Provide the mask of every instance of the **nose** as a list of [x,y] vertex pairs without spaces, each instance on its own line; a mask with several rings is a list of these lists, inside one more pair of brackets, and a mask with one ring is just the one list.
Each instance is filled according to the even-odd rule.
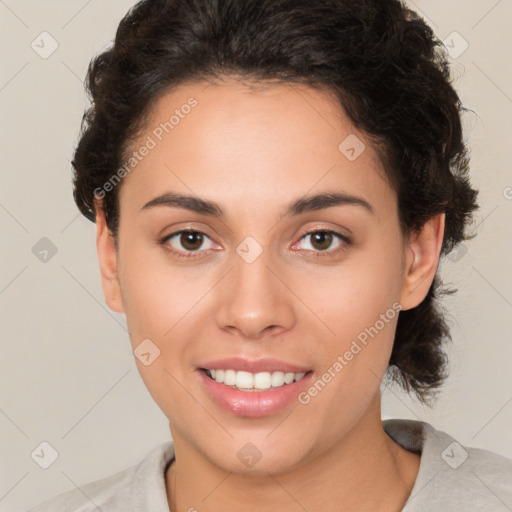
[[233,259],[233,266],[231,270],[218,288],[216,319],[217,325],[222,329],[247,339],[258,340],[265,336],[276,335],[293,327],[296,321],[294,295],[287,283],[287,272],[280,266],[273,262],[268,251],[264,251],[256,260],[249,263],[236,254]]

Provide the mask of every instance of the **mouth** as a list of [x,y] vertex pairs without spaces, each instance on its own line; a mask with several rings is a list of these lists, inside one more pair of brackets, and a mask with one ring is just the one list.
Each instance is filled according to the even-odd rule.
[[195,373],[199,378],[200,384],[205,394],[214,404],[221,409],[237,416],[253,418],[272,416],[291,406],[298,404],[298,395],[311,384],[314,379],[314,370],[272,359],[262,359],[255,361],[251,361],[244,358],[231,358],[217,361],[205,362],[197,368]]

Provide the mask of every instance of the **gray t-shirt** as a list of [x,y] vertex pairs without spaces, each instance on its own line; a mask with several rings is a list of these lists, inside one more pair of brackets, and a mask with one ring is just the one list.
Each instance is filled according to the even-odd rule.
[[[418,474],[410,496],[402,512],[471,512],[475,511],[496,512],[512,512],[512,460],[486,450],[462,446],[454,438],[442,431],[438,431],[426,422],[398,419],[383,420],[383,426],[387,434],[405,449],[422,455]],[[82,486],[50,499],[27,512],[29,512],[137,512],[169,512],[164,477],[166,469],[175,456],[172,442],[168,441],[157,446],[138,464],[106,478]]]

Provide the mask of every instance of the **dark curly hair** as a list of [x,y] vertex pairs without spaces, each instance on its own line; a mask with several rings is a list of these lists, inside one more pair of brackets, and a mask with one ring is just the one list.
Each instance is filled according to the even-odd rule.
[[[378,152],[389,179],[397,193],[401,227],[405,237],[419,229],[433,216],[444,212],[447,218],[441,254],[446,254],[467,237],[465,231],[475,209],[477,192],[471,188],[468,177],[469,159],[461,128],[461,115],[464,110],[452,85],[445,49],[424,21],[397,0],[145,0],[135,5],[120,22],[113,45],[92,59],[89,65],[86,87],[93,104],[84,112],[79,140],[74,155],[74,198],[82,214],[94,222],[97,206],[105,212],[108,227],[117,244],[119,213],[118,186],[105,193],[99,203],[95,194],[123,164],[128,147],[145,125],[150,108],[164,93],[186,81],[213,82],[228,77],[258,84],[267,81],[292,82],[330,90],[356,127],[369,136]],[[422,403],[428,403],[447,376],[447,359],[443,346],[451,335],[438,303],[439,295],[446,293],[437,274],[425,298],[416,308],[400,313],[387,375],[409,392],[413,391]]]

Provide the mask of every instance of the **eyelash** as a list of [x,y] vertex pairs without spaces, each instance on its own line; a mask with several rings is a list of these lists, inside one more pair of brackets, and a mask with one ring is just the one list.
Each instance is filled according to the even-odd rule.
[[[345,251],[352,243],[349,238],[333,230],[321,229],[305,232],[300,238],[300,240],[304,239],[306,236],[313,235],[317,233],[325,233],[334,235],[342,244],[336,249],[321,251],[318,250],[314,251],[308,250],[308,252],[313,252],[315,258],[318,257],[327,257],[336,255],[341,252]],[[185,229],[170,234],[158,241],[165,249],[179,259],[188,259],[200,257],[195,254],[205,252],[200,250],[194,251],[178,251],[169,247],[167,244],[168,241],[178,235],[185,233],[194,233],[203,235],[206,237],[211,239],[206,233],[196,230]]]

